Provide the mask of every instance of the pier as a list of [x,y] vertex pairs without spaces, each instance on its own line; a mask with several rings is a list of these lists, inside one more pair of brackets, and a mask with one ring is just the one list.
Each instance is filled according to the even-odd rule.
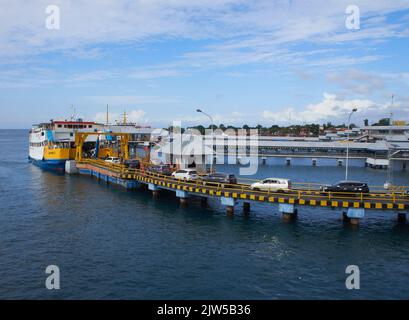
[[295,188],[286,192],[256,191],[251,189],[248,183],[225,184],[204,182],[201,178],[189,181],[173,178],[172,176],[149,172],[150,163],[144,159],[139,159],[141,165],[140,169],[127,168],[123,163],[111,163],[100,159],[83,157],[82,147],[87,137],[91,135],[112,135],[120,138],[118,145],[123,159],[129,159],[129,134],[121,133],[76,133],[76,161],[67,161],[66,166],[72,172],[92,176],[109,183],[119,185],[127,189],[134,189],[140,186],[146,186],[152,193],[152,198],[159,198],[161,189],[175,192],[175,196],[179,198],[181,206],[187,206],[191,197],[200,197],[202,203],[206,203],[208,198],[217,199],[226,209],[226,213],[232,217],[237,206],[241,204],[246,215],[250,212],[251,203],[278,204],[278,211],[282,214],[283,220],[288,222],[297,219],[298,209],[303,206],[324,207],[335,209],[340,209],[344,221],[357,226],[360,220],[365,217],[366,210],[382,210],[397,214],[397,221],[403,224],[406,220],[406,214],[409,209],[409,196],[405,192],[404,187],[396,187],[388,192],[382,191],[374,191],[370,193],[348,193],[324,192],[320,190],[316,184],[308,183],[293,183]]
[[142,185],[146,185],[154,198],[160,197],[160,190],[166,190],[173,191],[180,200],[181,205],[187,206],[190,197],[199,197],[203,199],[210,198],[218,199],[222,205],[226,207],[226,214],[233,215],[235,208],[241,205],[244,212],[248,214],[252,203],[278,204],[278,210],[282,215],[284,221],[291,221],[296,218],[301,206],[325,207],[340,210],[346,221],[354,225],[359,224],[360,219],[365,218],[365,210],[381,210],[397,214],[397,221],[402,222],[406,221],[406,214],[409,209],[409,197],[399,190],[391,192],[377,192],[354,194],[349,195],[330,192],[322,192],[305,184],[305,188],[298,188],[282,193],[251,190],[248,184],[240,183],[229,185],[203,183],[200,179],[189,181],[179,180],[169,176],[148,172],[144,169],[130,169],[121,164],[111,164],[99,159],[83,159],[76,164],[79,173],[92,176],[112,184],[116,184],[129,189],[134,189]]

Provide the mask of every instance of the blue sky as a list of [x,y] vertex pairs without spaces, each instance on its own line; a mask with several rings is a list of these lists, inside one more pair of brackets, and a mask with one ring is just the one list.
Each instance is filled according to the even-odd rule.
[[[206,124],[208,119],[194,111],[199,107],[213,115],[217,123],[239,125],[305,123],[344,122],[351,108],[358,107],[359,111],[354,117],[354,122],[360,123],[366,118],[373,122],[392,113],[394,118],[409,121],[409,0],[335,1],[297,1],[167,0],[112,1],[108,0],[70,1],[51,1],[60,8],[60,30],[50,30],[45,27],[47,1],[22,1],[0,0],[0,128],[29,128],[32,123],[71,116],[71,105],[75,106],[77,114],[85,119],[103,121],[106,103],[110,105],[111,119],[116,119],[126,109],[131,120],[154,126],[166,126],[174,120],[181,120],[183,125]],[[360,30],[351,30],[345,27],[346,7],[353,2],[360,10]],[[394,93],[394,107],[389,105]]]

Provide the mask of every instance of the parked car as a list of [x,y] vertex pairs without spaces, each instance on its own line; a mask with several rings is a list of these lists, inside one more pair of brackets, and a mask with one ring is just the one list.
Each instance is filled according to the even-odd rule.
[[171,176],[172,175],[172,171],[169,165],[154,165],[147,168],[147,172],[154,173],[167,176]]
[[119,158],[117,157],[107,157],[105,160],[105,162],[116,164],[119,164],[120,162]]
[[172,176],[176,179],[180,179],[188,181],[197,179],[198,177],[196,169],[181,169],[172,173]]
[[203,185],[212,184],[216,185],[221,184],[223,188],[225,184],[236,184],[237,182],[236,176],[232,174],[222,173],[211,173],[202,177]]
[[349,193],[369,193],[369,188],[367,184],[362,182],[356,181],[341,181],[336,184],[332,185],[325,185],[320,187],[321,192],[330,192]]
[[138,169],[140,168],[140,164],[139,160],[133,159],[129,159],[124,161],[124,165],[128,168],[133,169]]
[[268,178],[261,181],[254,183],[250,185],[250,189],[255,190],[265,191],[282,192],[286,192],[290,191],[292,187],[291,184],[291,180],[287,179],[277,178]]

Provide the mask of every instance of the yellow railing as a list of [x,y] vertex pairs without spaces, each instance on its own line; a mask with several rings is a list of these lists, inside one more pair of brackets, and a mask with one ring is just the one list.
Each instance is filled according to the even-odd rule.
[[[333,200],[346,201],[351,200],[365,202],[373,202],[400,203],[409,204],[409,195],[405,194],[406,187],[402,186],[399,192],[394,191],[382,192],[361,193],[353,194],[338,192],[322,192],[317,189],[313,189],[308,185],[319,185],[317,184],[306,184],[308,188],[295,188],[286,192],[259,191],[251,190],[249,184],[241,183],[234,184],[222,183],[208,182],[198,179],[188,181],[180,179],[176,179],[171,176],[164,175],[157,173],[150,172],[145,169],[131,169],[122,164],[118,164],[110,163],[100,159],[83,159],[82,163],[87,163],[107,169],[125,178],[130,175],[133,179],[144,178],[149,178],[158,180],[162,182],[167,182],[174,184],[197,188],[205,188],[210,190],[242,194],[244,193],[270,197],[281,197],[297,199]],[[304,183],[294,184],[292,185],[302,186]]]

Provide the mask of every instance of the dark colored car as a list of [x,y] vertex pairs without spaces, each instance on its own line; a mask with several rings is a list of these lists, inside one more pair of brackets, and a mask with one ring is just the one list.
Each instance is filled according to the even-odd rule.
[[154,165],[147,168],[146,172],[154,173],[162,175],[170,176],[172,175],[172,171],[170,167],[171,166],[165,165]]
[[330,192],[349,193],[369,193],[369,188],[367,184],[362,182],[356,181],[340,181],[340,182],[334,185],[321,186],[321,191],[324,192]]
[[140,164],[139,160],[134,159],[124,160],[124,164],[127,168],[134,169],[138,169],[140,168]]
[[237,182],[236,176],[232,174],[220,173],[211,173],[202,177],[202,181],[206,184],[236,184]]

